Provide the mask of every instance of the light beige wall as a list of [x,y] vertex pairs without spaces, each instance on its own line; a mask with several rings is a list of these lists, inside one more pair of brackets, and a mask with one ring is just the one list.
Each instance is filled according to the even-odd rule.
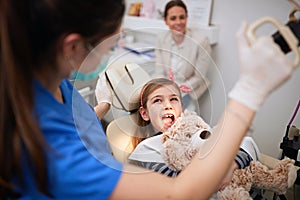
[[[271,16],[284,23],[287,22],[289,12],[292,6],[288,1],[282,0],[215,0],[213,8],[212,23],[220,26],[219,42],[214,48],[214,58],[216,63],[216,67],[210,71],[210,75],[212,82],[212,86],[209,93],[200,100],[201,115],[212,124],[215,124],[223,111],[226,100],[226,95],[233,86],[238,77],[239,69],[235,39],[235,34],[239,27],[242,21],[252,22],[264,16]],[[291,79],[282,87],[269,97],[257,115],[253,124],[255,130],[253,136],[262,152],[275,157],[279,156],[281,152],[279,146],[285,132],[286,126],[292,115],[295,107],[300,97],[300,70],[298,69]],[[300,113],[295,120],[295,124],[300,128]],[[272,27],[265,33],[268,34]]]

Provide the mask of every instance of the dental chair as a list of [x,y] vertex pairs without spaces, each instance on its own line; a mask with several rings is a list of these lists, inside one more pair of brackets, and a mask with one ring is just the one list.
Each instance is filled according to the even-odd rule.
[[127,158],[133,150],[133,147],[131,143],[132,136],[141,137],[146,130],[145,128],[138,126],[136,118],[138,114],[139,102],[139,98],[142,87],[150,80],[150,75],[140,66],[134,63],[131,63],[127,61],[116,61],[111,63],[110,63],[105,73],[106,80],[112,92],[113,96],[112,106],[113,106],[111,113],[113,119],[108,125],[106,131],[107,138],[111,149],[112,155],[118,160],[124,163],[128,162]]

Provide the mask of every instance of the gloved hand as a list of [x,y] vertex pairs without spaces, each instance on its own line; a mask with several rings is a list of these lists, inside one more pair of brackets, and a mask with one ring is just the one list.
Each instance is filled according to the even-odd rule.
[[110,89],[107,84],[106,81],[105,72],[102,72],[99,76],[96,87],[95,92],[96,97],[98,104],[104,102],[111,104],[112,102],[112,95]]
[[250,45],[247,40],[246,35],[247,24],[245,22],[241,27],[237,34],[237,38],[241,70],[239,79],[233,88],[229,93],[229,97],[243,104],[256,111],[260,108],[267,96],[289,78],[293,70],[292,64],[283,53],[280,49],[278,45],[274,43],[271,37],[267,36],[258,38],[254,43]]

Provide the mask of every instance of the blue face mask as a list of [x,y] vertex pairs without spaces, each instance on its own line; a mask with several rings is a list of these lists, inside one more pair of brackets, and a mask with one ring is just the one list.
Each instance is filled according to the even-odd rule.
[[102,60],[101,58],[101,62],[96,68],[96,69],[88,73],[83,73],[77,70],[72,71],[69,77],[69,79],[76,81],[77,80],[84,81],[88,81],[97,78],[99,74],[103,71],[104,71],[107,66],[109,60],[109,56],[107,55],[105,56],[103,56]]

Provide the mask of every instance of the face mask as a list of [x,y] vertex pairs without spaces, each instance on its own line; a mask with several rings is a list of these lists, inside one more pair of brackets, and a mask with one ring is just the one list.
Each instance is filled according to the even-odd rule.
[[96,69],[88,73],[83,73],[77,70],[72,71],[69,78],[72,80],[88,81],[93,79],[97,78],[99,74],[103,71],[104,71],[107,66],[109,60],[109,56],[107,55],[106,55],[102,57],[101,62],[96,68]]

